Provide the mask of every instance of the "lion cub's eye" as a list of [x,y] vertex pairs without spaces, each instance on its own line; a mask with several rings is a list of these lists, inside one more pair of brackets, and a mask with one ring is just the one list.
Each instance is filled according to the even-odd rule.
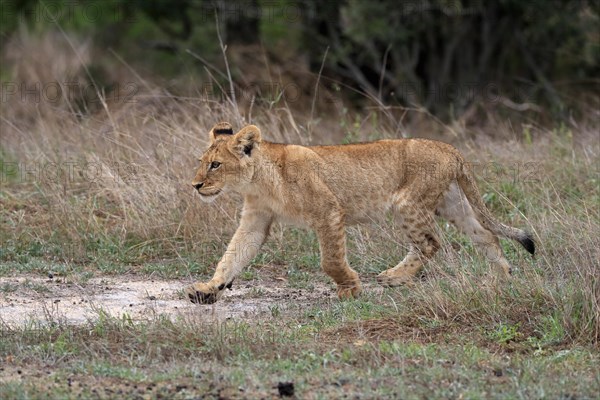
[[221,163],[217,161],[213,161],[210,165],[210,169],[213,170],[214,170],[220,167],[221,165]]

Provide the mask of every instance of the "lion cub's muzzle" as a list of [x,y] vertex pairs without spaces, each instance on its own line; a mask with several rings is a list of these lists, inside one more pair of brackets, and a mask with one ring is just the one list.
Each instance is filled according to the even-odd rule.
[[199,194],[201,199],[205,202],[210,202],[214,200],[217,196],[221,194],[222,190],[223,189],[217,188],[206,187],[205,182],[192,182],[192,186]]

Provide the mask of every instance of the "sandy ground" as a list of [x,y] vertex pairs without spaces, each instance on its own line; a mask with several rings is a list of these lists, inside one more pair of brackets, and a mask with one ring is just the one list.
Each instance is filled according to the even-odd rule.
[[[0,277],[0,327],[18,327],[30,323],[40,324],[51,322],[71,324],[84,324],[98,319],[102,312],[121,319],[125,314],[135,322],[148,320],[159,315],[166,315],[171,319],[218,321],[226,319],[245,321],[255,321],[274,318],[277,313],[285,313],[286,317],[301,314],[313,306],[324,307],[338,302],[334,284],[318,277],[304,289],[290,288],[287,281],[280,277],[268,277],[245,282],[235,281],[232,290],[227,290],[222,298],[213,305],[193,305],[184,294],[182,289],[189,284],[188,280],[165,280],[136,276],[105,276],[91,279],[84,284],[76,283],[64,277],[47,278],[31,275]],[[67,393],[73,398],[79,396],[103,399],[122,398],[150,399],[157,398],[175,398],[240,399],[253,398],[276,399],[281,398],[278,392],[278,378],[274,377],[265,387],[253,386],[241,388],[230,384],[225,380],[208,386],[194,378],[170,379],[155,382],[81,373],[69,373],[50,364],[27,364],[15,362],[9,354],[4,360],[0,360],[0,384],[21,382],[36,386],[52,393]],[[346,389],[326,383],[320,389],[320,393],[333,393],[326,398],[336,398]],[[378,289],[371,288],[370,292],[375,293]]]
[[267,281],[236,282],[231,290],[227,290],[219,302],[213,305],[195,305],[184,297],[182,290],[188,283],[181,280],[166,280],[148,279],[132,276],[94,278],[83,284],[72,283],[62,277],[50,279],[36,276],[21,276],[17,277],[0,277],[0,321],[11,326],[21,325],[31,321],[59,321],[71,324],[81,324],[98,318],[100,310],[112,316],[120,318],[126,313],[133,321],[140,321],[159,314],[207,319],[253,319],[270,316],[275,306],[279,311],[288,310],[305,310],[307,306],[336,300],[334,286],[323,283],[315,282],[312,289],[298,289],[288,288],[286,283],[277,280]]

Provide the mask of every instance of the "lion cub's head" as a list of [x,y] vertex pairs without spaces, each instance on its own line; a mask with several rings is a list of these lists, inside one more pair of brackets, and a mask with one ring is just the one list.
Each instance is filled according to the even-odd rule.
[[248,125],[235,134],[230,124],[226,122],[219,122],[209,131],[210,146],[199,159],[200,164],[192,184],[204,201],[210,202],[226,191],[242,191],[244,186],[251,182],[256,167],[255,161],[261,138],[260,130],[255,125]]

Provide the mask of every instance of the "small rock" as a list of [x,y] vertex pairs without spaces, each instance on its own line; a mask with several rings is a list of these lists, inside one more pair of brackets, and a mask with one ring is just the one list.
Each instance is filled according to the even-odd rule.
[[51,272],[48,273],[48,278],[51,279],[55,278],[54,277],[53,273]]
[[277,386],[278,391],[280,397],[290,397],[294,395],[294,383],[292,382],[279,382]]
[[341,378],[336,382],[333,384],[336,386],[340,386],[340,387],[348,384],[349,382],[350,384],[350,379],[346,378]]

